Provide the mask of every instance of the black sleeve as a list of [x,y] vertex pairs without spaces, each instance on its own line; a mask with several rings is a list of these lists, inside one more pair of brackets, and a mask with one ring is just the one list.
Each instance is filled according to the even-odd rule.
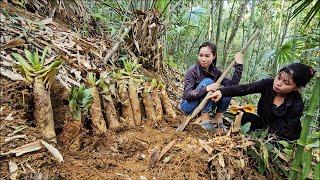
[[273,80],[274,79],[264,79],[259,81],[247,84],[242,85],[238,85],[221,88],[220,90],[223,96],[229,97],[240,96],[249,95],[247,94],[262,93],[265,89],[266,88],[272,86]]
[[195,89],[196,81],[195,83],[196,76],[195,78],[196,74],[193,70],[189,69],[187,73],[186,73],[184,85],[183,99],[189,100],[193,100],[197,99],[202,96],[206,94],[206,87],[202,87],[198,89]]
[[[225,86],[225,87],[227,86],[238,85],[240,81],[242,74],[243,69],[243,65],[241,64],[237,64],[233,67],[235,68],[234,73],[231,81],[229,78],[225,77],[221,83],[221,85]],[[219,71],[219,78],[222,73],[223,72]]]

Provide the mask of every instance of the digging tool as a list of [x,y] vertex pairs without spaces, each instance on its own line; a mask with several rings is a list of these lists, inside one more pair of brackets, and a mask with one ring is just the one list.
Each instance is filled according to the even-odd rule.
[[[177,131],[183,131],[184,129],[191,120],[201,111],[206,104],[208,102],[209,98],[213,92],[211,91],[209,91],[205,97],[198,106],[193,112],[187,119],[187,120],[182,123],[176,130]],[[235,64],[235,60],[233,60],[230,64],[225,70],[215,83],[220,85],[222,81],[227,74]],[[252,36],[251,37],[245,45],[240,52],[243,53],[244,53],[253,41],[257,36],[259,33],[259,29],[256,29]]]

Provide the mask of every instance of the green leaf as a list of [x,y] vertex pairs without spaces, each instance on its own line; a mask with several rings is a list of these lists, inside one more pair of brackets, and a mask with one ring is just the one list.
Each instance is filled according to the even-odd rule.
[[46,46],[43,51],[43,52],[40,60],[41,68],[44,64],[47,52],[49,48],[50,47]]
[[309,138],[316,139],[320,139],[320,131],[316,131],[318,132],[312,132],[314,133],[310,134]]
[[263,159],[262,159],[264,163],[266,168],[269,169],[270,165],[269,167],[269,153],[267,148],[264,142],[260,141],[260,153],[262,153],[262,155]]
[[34,60],[33,58],[34,62],[34,68],[37,70],[41,69],[41,65],[40,64],[38,51],[36,48],[36,51],[32,54],[35,54],[33,56]]
[[251,125],[251,124],[252,123],[248,122],[247,123],[242,126],[241,126],[240,130],[243,134],[247,134],[249,132]]
[[12,53],[13,57],[24,67],[30,71],[35,71],[33,67],[30,66],[20,54],[16,53]]
[[285,148],[289,148],[290,146],[290,145],[287,141],[281,140],[277,142],[279,143]]
[[96,85],[96,77],[95,73],[91,72],[89,72],[87,76],[88,82],[90,87],[92,87]]
[[283,152],[288,156],[291,157],[293,155],[293,151],[294,150],[285,148],[284,150],[283,148]]
[[91,93],[90,89],[85,87],[84,85],[80,85],[79,87],[72,87],[72,88],[69,94],[69,107],[72,114],[77,120],[81,119],[81,115],[86,115],[91,105],[93,98],[91,95]]
[[32,65],[34,68],[35,64],[34,61],[34,57],[32,53],[27,49],[24,49],[25,55],[28,60]]

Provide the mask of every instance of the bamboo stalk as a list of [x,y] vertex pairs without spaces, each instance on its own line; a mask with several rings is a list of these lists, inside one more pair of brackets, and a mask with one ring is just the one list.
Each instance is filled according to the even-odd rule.
[[307,139],[309,132],[310,125],[314,118],[314,114],[316,110],[319,106],[320,86],[320,80],[318,77],[317,80],[310,102],[311,100],[308,110],[306,114],[306,118],[305,118],[300,136],[300,137],[297,144],[297,150],[295,154],[295,157],[292,162],[289,176],[288,180],[293,180],[297,179],[297,176],[301,168],[300,169],[302,157],[303,153],[304,155],[304,150],[307,143]]
[[[208,101],[209,100],[208,96],[209,98],[213,92],[211,91],[209,91],[205,97],[198,106],[193,112],[187,119],[187,120],[180,125],[176,130],[177,131],[183,131],[184,129],[191,120],[201,111]],[[257,36],[259,33],[259,29],[256,29],[255,31],[244,47],[242,48],[240,52],[243,53],[244,53],[253,41]],[[230,64],[225,70],[219,78],[215,83],[220,84],[224,78],[231,69],[235,64],[235,60],[233,60]]]

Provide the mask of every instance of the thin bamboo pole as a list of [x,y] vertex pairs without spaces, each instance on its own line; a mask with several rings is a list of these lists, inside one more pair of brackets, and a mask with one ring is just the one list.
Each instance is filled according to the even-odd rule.
[[301,168],[300,169],[303,153],[304,155],[304,150],[307,143],[307,139],[311,122],[314,120],[314,114],[316,110],[319,106],[320,86],[320,78],[317,78],[317,81],[311,98],[310,103],[303,125],[299,140],[298,139],[298,144],[296,154],[295,152],[295,157],[292,162],[289,176],[288,180],[293,180],[297,179],[297,176]]

